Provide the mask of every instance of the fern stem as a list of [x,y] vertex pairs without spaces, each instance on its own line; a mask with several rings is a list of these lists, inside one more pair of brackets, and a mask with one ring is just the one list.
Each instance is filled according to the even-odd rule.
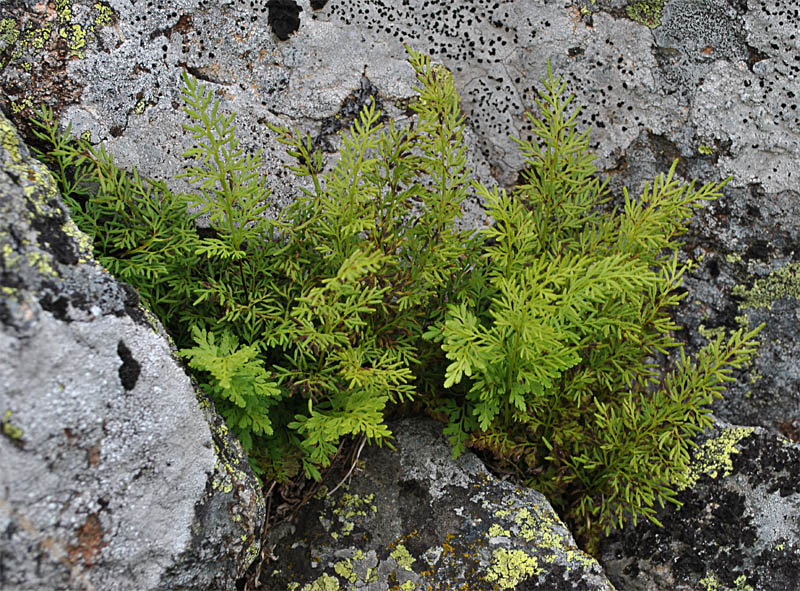
[[241,280],[242,287],[245,294],[246,305],[250,305],[250,299],[249,292],[246,281],[244,271],[242,259],[239,259],[238,261]]

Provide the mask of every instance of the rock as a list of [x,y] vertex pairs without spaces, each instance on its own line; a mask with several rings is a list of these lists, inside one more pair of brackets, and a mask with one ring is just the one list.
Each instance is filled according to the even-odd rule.
[[471,452],[453,461],[441,425],[429,419],[409,418],[390,423],[397,450],[371,448],[363,450],[361,466],[345,484],[331,494],[320,494],[300,511],[294,524],[272,534],[273,552],[278,558],[270,579],[264,582],[264,589],[304,591],[327,589],[382,591],[389,589],[495,589],[598,590],[612,591],[597,562],[577,548],[572,537],[542,494],[495,479]]
[[21,591],[46,590],[187,590],[230,589],[258,553],[265,505],[241,447],[174,358],[160,325],[143,310],[135,292],[109,275],[93,260],[87,238],[74,226],[46,168],[34,160],[8,120],[0,114],[0,419],[0,588]]
[[684,505],[680,508],[667,507],[657,515],[664,529],[648,522],[625,528],[611,537],[603,546],[601,560],[609,577],[618,589],[629,591],[694,591],[698,589],[725,591],[797,591],[800,580],[800,446],[774,436],[761,428],[747,428],[718,423],[702,442],[695,455],[694,470],[687,487],[678,497]]

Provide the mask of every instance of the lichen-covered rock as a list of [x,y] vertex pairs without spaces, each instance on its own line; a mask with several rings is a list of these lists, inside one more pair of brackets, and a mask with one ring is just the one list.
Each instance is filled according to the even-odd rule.
[[390,424],[397,450],[368,448],[362,456],[363,463],[348,482],[333,493],[320,495],[301,510],[295,522],[273,532],[274,552],[279,559],[263,589],[305,591],[328,589],[377,591],[427,589],[461,589],[479,590],[521,589],[607,591],[612,589],[597,562],[577,548],[571,535],[541,493],[492,478],[476,456],[468,452],[454,461],[440,424],[429,419],[408,418]]
[[692,471],[684,483],[685,489],[678,497],[683,504],[680,508],[668,507],[658,513],[663,529],[648,522],[624,529],[612,536],[603,546],[601,560],[609,577],[619,589],[634,591],[694,591],[698,590],[735,591],[796,591],[800,582],[800,446],[774,436],[763,429],[740,427],[717,423],[700,444],[695,453]]
[[230,589],[258,552],[265,504],[241,449],[207,400],[198,394],[175,358],[158,324],[141,307],[136,293],[107,274],[92,258],[87,238],[77,230],[60,198],[50,173],[32,157],[8,120],[0,114],[0,423],[0,588],[18,591],[87,590],[189,590]]

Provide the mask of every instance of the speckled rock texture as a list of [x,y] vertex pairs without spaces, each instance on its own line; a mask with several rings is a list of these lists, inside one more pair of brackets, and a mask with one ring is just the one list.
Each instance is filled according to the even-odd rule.
[[273,533],[274,553],[279,559],[263,589],[311,590],[324,589],[383,591],[390,589],[468,589],[473,591],[501,589],[582,590],[612,591],[597,562],[577,548],[570,533],[541,494],[491,477],[478,459],[469,452],[453,461],[440,424],[429,419],[407,418],[390,424],[397,450],[371,448],[362,455],[363,464],[344,485],[331,494],[321,494],[302,509],[294,523]]
[[89,590],[230,590],[258,552],[265,505],[243,452],[209,402],[199,395],[179,363],[172,357],[170,345],[156,321],[147,317],[134,291],[107,274],[92,258],[86,238],[71,221],[50,173],[32,157],[9,121],[0,114],[0,433],[0,589],[18,591]]
[[761,428],[743,428],[720,423],[701,444],[695,454],[694,471],[686,489],[678,497],[683,504],[679,509],[669,507],[659,513],[658,518],[664,525],[663,529],[648,522],[624,529],[604,543],[601,559],[608,576],[617,588],[629,591],[690,591],[705,590],[728,591],[796,591],[800,586],[800,446],[773,436]]

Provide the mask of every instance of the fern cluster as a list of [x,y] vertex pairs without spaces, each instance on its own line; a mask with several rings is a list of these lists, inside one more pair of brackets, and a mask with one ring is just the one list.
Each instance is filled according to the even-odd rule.
[[[568,117],[569,100],[561,100],[564,87],[549,74],[538,102],[543,118],[530,117],[539,144],[517,140],[527,163],[523,182],[510,194],[480,188],[495,224],[479,234],[487,246],[472,272],[474,286],[459,304],[450,304],[444,323],[428,332],[428,337],[441,343],[449,361],[443,386],[453,394],[443,395],[439,410],[449,417],[448,433],[457,455],[468,444],[514,464],[526,483],[545,493],[584,534],[622,524],[625,515],[655,519],[654,503],[676,502],[675,484],[688,468],[693,437],[711,424],[709,404],[721,393],[732,369],[743,366],[755,352],[755,331],[737,333],[710,343],[694,360],[687,360],[672,332],[679,328],[669,316],[684,294],[679,290],[686,265],[678,265],[678,236],[684,232],[693,209],[718,196],[724,184],[684,185],[674,179],[675,166],[646,186],[638,200],[625,193],[621,211],[601,208],[611,200],[606,186],[598,181],[588,148],[588,134],[575,132],[576,110]],[[668,372],[663,361],[679,348],[680,363]]]
[[[561,84],[549,72],[538,102],[543,118],[530,118],[538,143],[517,141],[528,164],[522,184],[509,193],[474,183],[466,166],[458,98],[450,77],[423,55],[408,51],[419,85],[413,122],[384,124],[374,104],[367,105],[343,139],[338,162],[328,170],[309,136],[281,127],[269,126],[294,161],[290,168],[313,183],[275,220],[264,217],[270,194],[261,175],[262,154],[247,155],[237,142],[233,115],[222,114],[209,91],[185,74],[182,93],[195,147],[184,154],[190,163],[184,175],[195,187],[194,194],[172,194],[162,182],[118,170],[107,152],[56,128],[51,112],[43,111],[35,122],[42,145],[38,156],[53,168],[77,224],[93,238],[97,257],[112,273],[134,285],[172,334],[191,367],[249,453],[254,469],[265,478],[319,477],[345,437],[358,436],[381,445],[391,435],[384,421],[389,408],[412,400],[444,421],[456,456],[468,447],[488,450],[526,482],[545,492],[568,519],[589,535],[622,523],[625,516],[654,518],[654,503],[676,502],[674,488],[687,466],[693,436],[710,424],[709,404],[754,352],[755,331],[737,333],[710,343],[695,359],[686,359],[672,333],[677,329],[668,312],[678,303],[684,266],[677,262],[678,239],[695,207],[718,196],[724,184],[682,185],[674,179],[674,168],[651,183],[637,200],[625,194],[622,210],[610,210],[608,189],[596,177],[586,133],[578,134]],[[471,183],[482,197],[495,224],[471,235],[454,228]],[[198,215],[206,216],[211,227],[202,231],[194,224]],[[669,355],[681,358],[671,369],[665,365]]]
[[[414,398],[416,375],[433,348],[420,338],[427,325],[444,316],[444,302],[453,296],[467,269],[462,261],[466,236],[452,228],[468,186],[462,135],[463,124],[454,88],[439,85],[437,71],[426,57],[410,52],[419,83],[415,122],[405,126],[383,125],[374,104],[364,110],[344,139],[339,161],[324,174],[321,154],[313,150],[310,138],[281,127],[270,127],[295,161],[294,173],[312,178],[314,190],[303,194],[275,221],[264,216],[270,193],[263,180],[261,154],[247,155],[237,143],[233,114],[222,114],[210,91],[185,74],[182,93],[189,122],[184,126],[196,145],[184,154],[189,163],[184,175],[196,189],[192,194],[173,194],[160,182],[118,170],[104,150],[56,129],[51,112],[44,111],[35,123],[45,147],[38,155],[54,169],[77,224],[93,238],[98,260],[120,278],[133,284],[165,325],[249,454],[256,471],[268,478],[290,478],[301,465],[307,477],[319,478],[319,468],[327,466],[344,436],[362,436],[378,444],[391,434],[383,422],[387,406]],[[194,221],[202,215],[211,227],[200,232]]]

